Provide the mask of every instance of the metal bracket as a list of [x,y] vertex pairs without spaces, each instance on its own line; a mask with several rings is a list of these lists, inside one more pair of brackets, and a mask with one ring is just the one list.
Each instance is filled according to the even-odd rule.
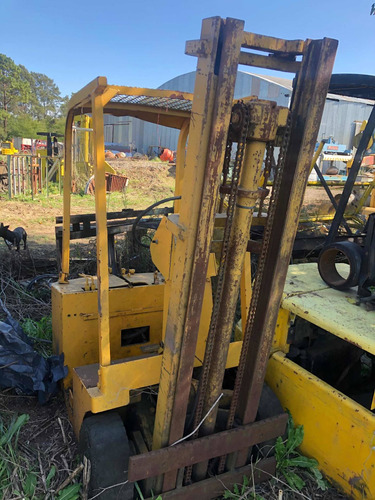
[[185,52],[185,54],[188,55],[198,57],[207,57],[209,54],[209,45],[207,40],[203,40],[202,39],[198,40],[186,41]]

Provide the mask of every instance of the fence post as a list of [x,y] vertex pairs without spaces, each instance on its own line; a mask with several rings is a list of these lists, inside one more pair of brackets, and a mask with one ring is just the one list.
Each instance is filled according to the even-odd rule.
[[46,191],[47,199],[49,195],[48,180],[49,163],[49,161],[48,156],[46,159],[46,168],[45,172],[46,180]]
[[30,182],[29,173],[29,159],[26,155],[26,162],[25,175],[26,179],[25,194],[29,191],[30,187],[29,182]]
[[16,187],[15,170],[15,158],[13,155],[12,162],[12,173],[13,191],[13,195],[16,196]]
[[22,161],[21,157],[18,156],[17,159],[17,170],[18,188],[18,194],[21,194],[21,170],[20,168]]
[[9,154],[7,157],[7,164],[8,182],[8,198],[11,199],[12,197],[12,185],[11,166],[11,158]]
[[43,177],[43,170],[42,159],[40,156],[38,162],[39,167],[38,172],[39,178],[38,176],[39,184],[39,191],[41,194],[42,190],[42,184],[43,180],[42,175]]
[[30,177],[31,189],[31,193],[32,201],[34,198],[34,173],[33,168],[34,170],[33,161],[32,157],[30,157]]

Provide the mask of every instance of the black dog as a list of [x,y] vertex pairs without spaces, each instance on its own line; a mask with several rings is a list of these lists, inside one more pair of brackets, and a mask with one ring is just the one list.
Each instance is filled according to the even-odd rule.
[[21,227],[16,227],[13,231],[9,230],[9,225],[5,226],[1,222],[0,229],[0,237],[3,237],[5,242],[9,249],[11,249],[11,245],[16,246],[17,251],[21,250],[20,249],[20,244],[22,239],[24,245],[24,251],[27,247],[26,243],[27,239],[27,234],[25,230]]

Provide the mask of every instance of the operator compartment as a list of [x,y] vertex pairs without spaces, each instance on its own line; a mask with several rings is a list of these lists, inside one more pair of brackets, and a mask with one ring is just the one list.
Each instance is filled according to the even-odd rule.
[[[52,288],[53,328],[54,351],[64,355],[69,374],[64,380],[64,388],[70,392],[69,403],[72,410],[73,400],[73,376],[87,389],[99,386],[98,367],[105,359],[108,366],[128,361],[133,380],[138,378],[130,363],[136,359],[142,360],[143,381],[137,380],[123,391],[123,397],[128,403],[130,390],[157,383],[160,366],[154,371],[149,369],[146,359],[156,357],[159,364],[163,341],[165,278],[159,271],[139,273],[131,269],[120,268],[116,260],[115,237],[132,229],[134,233],[144,235],[146,228],[157,228],[162,217],[173,211],[173,207],[150,209],[145,214],[143,210],[124,209],[120,212],[106,212],[106,194],[111,182],[128,182],[118,175],[104,159],[104,137],[103,114],[137,117],[145,122],[154,123],[180,130],[178,172],[176,186],[177,191],[182,177],[183,157],[189,123],[192,95],[160,90],[113,86],[108,86],[105,77],[99,77],[72,98],[66,127],[66,170],[64,178],[64,216],[57,218],[56,237],[61,263],[60,279]],[[72,179],[73,149],[78,134],[79,148],[83,149],[84,167],[94,173],[87,185],[87,191],[95,196],[96,214],[70,215],[70,190]],[[97,276],[85,275],[72,279],[67,279],[69,272],[70,240],[95,237],[97,242]],[[159,237],[158,245],[166,265],[157,267],[168,277],[171,245],[171,234],[166,234],[164,239]],[[108,96],[104,105],[101,97],[103,92]],[[138,232],[137,224],[141,221],[143,229]],[[113,408],[125,403],[113,402]],[[95,167],[90,164],[91,153]],[[92,93],[97,93],[97,98],[92,98]],[[96,133],[94,140],[93,129]]]

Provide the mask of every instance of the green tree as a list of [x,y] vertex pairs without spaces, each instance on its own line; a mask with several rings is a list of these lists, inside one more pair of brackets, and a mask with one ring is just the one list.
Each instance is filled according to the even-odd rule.
[[24,102],[20,101],[18,107],[15,111],[16,114],[27,114],[35,118],[36,118],[36,113],[35,109],[38,105],[38,102],[35,90],[34,89],[34,78],[30,72],[28,71],[26,67],[20,64],[19,67],[20,71],[21,79],[29,84],[30,90],[29,94]]
[[37,138],[37,131],[51,131],[63,134],[68,96],[62,97],[59,88],[51,78],[41,73],[31,72],[23,65],[16,65],[13,60],[5,55],[0,54],[0,138],[7,138],[15,136],[20,137]]
[[30,95],[30,85],[28,81],[22,78],[20,67],[16,65],[12,59],[3,54],[0,54],[0,118],[2,122],[2,135],[6,138],[8,135],[8,120],[12,113],[16,111],[21,101],[22,102],[27,102]]
[[40,73],[30,72],[33,80],[32,87],[36,100],[36,104],[34,106],[34,111],[38,119],[45,119],[50,116],[55,117],[58,113],[59,107],[62,100],[59,88],[52,79],[45,75]]
[[16,115],[11,115],[8,122],[8,133],[9,137],[14,137],[35,138],[33,139],[42,138],[37,135],[37,131],[44,131],[46,128],[46,123],[44,120],[42,121],[35,120],[33,117],[26,113]]

